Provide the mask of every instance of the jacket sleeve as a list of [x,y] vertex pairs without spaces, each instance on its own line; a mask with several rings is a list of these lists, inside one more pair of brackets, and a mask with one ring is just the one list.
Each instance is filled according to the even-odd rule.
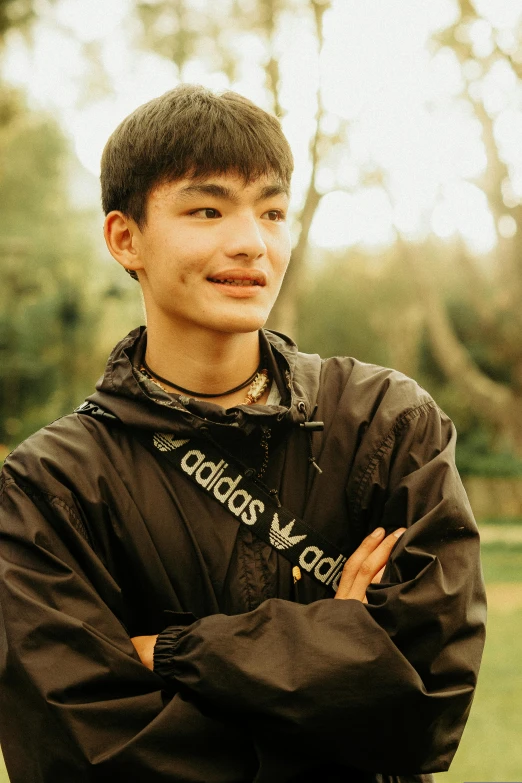
[[222,781],[246,779],[245,767],[250,764],[251,745],[239,727],[202,714],[197,707],[175,694],[168,700],[162,679],[142,665],[121,621],[119,588],[87,542],[81,515],[71,495],[70,503],[15,482],[7,473],[0,480],[0,687],[1,691],[0,732],[2,748],[12,783],[80,783],[123,780],[133,783],[188,780]]
[[485,606],[477,529],[454,463],[455,432],[451,423],[433,404],[421,406],[392,425],[388,434],[358,473],[353,514],[368,530],[380,524],[389,529],[408,526],[393,552],[381,583],[368,589],[368,605],[354,600],[321,600],[305,606],[271,598],[249,614],[235,616],[211,615],[172,635],[169,655],[169,629],[160,635],[158,662],[161,673],[205,706],[241,717],[255,729],[261,756],[269,766],[275,736],[289,752],[297,744],[324,759],[391,774],[412,774],[446,770],[456,750],[472,700],[484,640]]

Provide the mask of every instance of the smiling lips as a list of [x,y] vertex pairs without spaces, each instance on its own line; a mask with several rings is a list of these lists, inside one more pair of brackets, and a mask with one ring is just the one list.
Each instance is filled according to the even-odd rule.
[[210,281],[214,283],[239,286],[257,286],[262,285],[257,280],[247,279],[235,279],[231,278],[227,279],[223,279],[209,278]]
[[217,284],[230,286],[245,287],[259,286],[261,287],[265,286],[266,282],[264,274],[256,271],[242,271],[228,270],[223,275],[206,278],[211,282]]

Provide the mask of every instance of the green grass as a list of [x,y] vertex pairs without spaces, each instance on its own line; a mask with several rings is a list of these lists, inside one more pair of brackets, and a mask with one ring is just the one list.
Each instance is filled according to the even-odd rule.
[[[522,781],[522,675],[522,605],[522,545],[498,541],[482,545],[482,560],[486,584],[490,588],[487,636],[480,676],[472,709],[462,740],[449,772],[436,775],[436,783],[462,783],[466,781]],[[517,600],[510,604],[517,594]]]
[[[522,607],[520,599],[522,595],[522,544],[509,544],[502,541],[483,545],[483,565],[487,584],[491,586],[488,631],[482,667],[475,699],[464,735],[450,771],[436,776],[436,783],[462,783],[466,781],[522,781],[522,666]],[[505,602],[494,589],[499,583],[506,584]],[[0,759],[0,783],[8,783],[8,778]],[[510,605],[510,595],[518,593],[518,605]]]
[[505,525],[522,525],[522,517],[513,517],[485,517],[479,520],[479,530],[482,525],[494,525],[498,526]]
[[459,748],[449,772],[436,775],[436,783],[462,783],[466,781],[522,781],[522,745],[520,741],[522,734],[522,668],[520,664],[522,657],[522,609],[504,612],[492,608],[489,613],[488,632],[480,678],[470,716]]
[[517,543],[499,542],[482,544],[482,560],[485,580],[487,584],[499,582],[507,583],[522,582],[522,544]]

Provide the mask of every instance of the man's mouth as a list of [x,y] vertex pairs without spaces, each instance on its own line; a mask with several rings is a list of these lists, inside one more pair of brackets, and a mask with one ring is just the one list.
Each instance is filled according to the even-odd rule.
[[216,278],[208,278],[210,282],[229,285],[240,286],[260,286],[263,284],[255,279],[251,279],[241,278],[243,279],[231,278],[222,279]]

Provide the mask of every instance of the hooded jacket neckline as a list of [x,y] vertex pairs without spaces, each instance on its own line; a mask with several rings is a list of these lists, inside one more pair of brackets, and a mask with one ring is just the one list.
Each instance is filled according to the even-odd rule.
[[148,430],[158,430],[183,436],[194,435],[201,429],[219,431],[224,427],[233,427],[249,435],[255,428],[268,426],[282,432],[298,425],[312,417],[319,383],[321,361],[319,356],[298,353],[296,344],[283,334],[263,329],[259,331],[260,347],[269,362],[269,373],[277,384],[281,397],[280,405],[252,405],[240,404],[227,409],[217,404],[193,399],[185,395],[169,394],[144,375],[139,368],[146,349],[147,330],[144,325],[133,330],[117,344],[109,357],[104,374],[97,382],[95,392],[86,399],[117,417],[122,424]]

